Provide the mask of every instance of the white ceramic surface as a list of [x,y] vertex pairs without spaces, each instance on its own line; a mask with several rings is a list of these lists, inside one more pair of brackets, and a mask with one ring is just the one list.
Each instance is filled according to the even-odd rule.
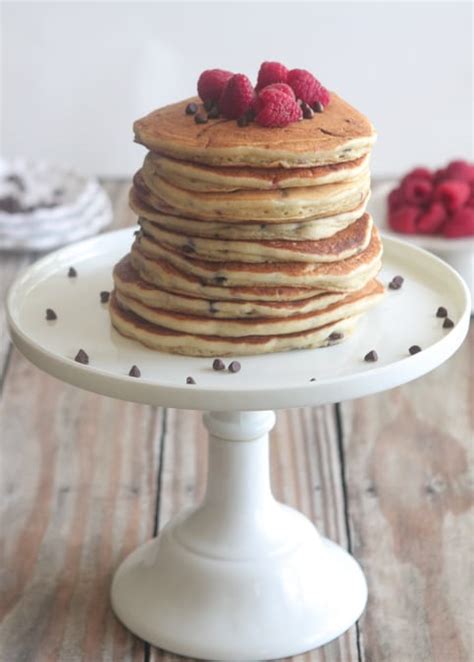
[[[446,360],[460,345],[468,329],[469,294],[463,281],[450,267],[422,250],[387,238],[383,279],[388,280],[398,273],[407,279],[401,291],[388,291],[383,303],[370,312],[354,336],[342,344],[324,349],[241,358],[242,370],[238,374],[218,373],[211,369],[211,360],[174,356],[152,351],[122,337],[110,328],[106,306],[99,303],[99,291],[111,288],[111,266],[130,248],[132,228],[88,240],[53,253],[30,267],[11,288],[6,305],[11,335],[18,348],[39,367],[72,384],[114,397],[164,406],[212,410],[204,419],[210,433],[208,487],[202,505],[184,512],[167,524],[158,537],[133,552],[118,569],[112,585],[112,603],[117,616],[135,633],[155,645],[195,658],[230,660],[271,659],[294,655],[331,641],[353,624],[364,608],[368,590],[360,567],[342,548],[320,537],[311,522],[297,512],[275,501],[270,492],[268,461],[268,432],[274,423],[274,414],[264,409],[333,402],[389,388],[418,377]],[[456,327],[444,331],[434,313],[439,305],[447,306]],[[91,364],[85,367],[72,360],[80,346],[89,353]],[[374,347],[380,355],[380,363],[367,365],[362,359],[365,353]],[[139,379],[127,377],[128,369],[136,362],[144,376]],[[47,306],[57,311],[58,319],[52,323],[43,319]],[[423,351],[413,356],[407,356],[410,344],[421,344]],[[78,278],[67,278],[69,266],[77,268]],[[185,385],[187,375],[195,376],[197,385]]]
[[[65,381],[96,392],[127,400],[180,408],[209,410],[255,410],[314,405],[358,397],[395,386],[420,376],[443,362],[457,349],[467,332],[470,306],[467,288],[456,272],[432,255],[402,241],[386,238],[382,278],[386,283],[397,273],[405,277],[404,287],[398,291],[388,290],[384,300],[364,317],[353,336],[341,344],[326,348],[239,358],[242,368],[239,373],[215,372],[210,359],[177,356],[153,351],[121,336],[111,327],[106,306],[99,303],[99,291],[112,289],[112,265],[129,250],[132,240],[132,228],[93,238],[55,252],[32,265],[14,284],[8,296],[8,318],[13,339],[26,356],[44,370]],[[442,328],[442,321],[434,315],[439,305],[447,307],[456,327],[448,331]],[[73,360],[80,347],[91,357],[89,366],[80,365]],[[363,356],[373,348],[380,354],[378,363],[364,363]],[[45,310],[48,306],[56,311],[58,318],[54,323],[45,321]],[[142,372],[142,379],[131,378],[126,375],[134,363]],[[423,348],[422,352],[410,357],[407,348],[416,344]],[[65,275],[72,264],[77,269],[78,277],[72,280]],[[197,385],[186,385],[186,376],[193,376]]]
[[474,237],[469,237],[454,239],[448,239],[441,236],[429,235],[408,235],[394,232],[388,225],[387,216],[387,197],[391,190],[397,185],[397,181],[393,180],[373,187],[371,197],[368,206],[368,210],[376,220],[378,227],[383,231],[385,236],[404,240],[414,245],[432,252],[458,271],[468,285],[471,295],[471,312],[474,313]]
[[183,512],[166,525],[158,537],[133,552],[120,567],[114,578],[111,594],[114,612],[133,632],[159,647],[194,658],[229,660],[273,659],[294,655],[324,644],[342,633],[358,618],[366,603],[367,589],[363,574],[355,560],[340,547],[321,537],[308,519],[292,509],[275,501],[270,491],[268,433],[276,420],[272,412],[221,413],[205,415],[205,423],[209,430],[209,475],[206,495],[201,505]]

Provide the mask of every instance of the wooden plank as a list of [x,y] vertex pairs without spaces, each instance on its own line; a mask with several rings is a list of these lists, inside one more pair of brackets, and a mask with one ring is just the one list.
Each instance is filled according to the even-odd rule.
[[364,567],[369,582],[369,602],[361,626],[366,662],[467,662],[472,659],[474,644],[472,630],[474,603],[472,599],[474,544],[472,506],[473,445],[472,414],[472,365],[470,360],[474,347],[474,329],[470,329],[470,338],[452,359],[429,375],[395,390],[341,405],[350,519],[355,555]]
[[75,389],[43,374],[14,351],[0,407],[0,428],[2,432],[2,446],[0,518],[3,535],[1,550],[1,593],[0,660],[142,660],[144,644],[128,633],[113,617],[109,602],[109,589],[113,572],[124,556],[152,535],[155,516],[162,413],[149,407],[117,401]]
[[[347,539],[344,515],[344,497],[342,488],[334,408],[326,407],[314,409],[287,410],[279,413],[276,427],[272,433],[271,456],[272,485],[276,497],[303,512],[314,521],[321,533],[347,547]],[[165,439],[160,508],[160,519],[161,525],[184,507],[196,503],[204,493],[206,468],[206,434],[199,412],[168,410],[167,429]],[[357,652],[356,631],[355,627],[342,637],[321,649],[293,658],[297,662],[356,662],[358,658]],[[166,652],[151,648],[150,660],[154,662],[177,662],[184,659]]]

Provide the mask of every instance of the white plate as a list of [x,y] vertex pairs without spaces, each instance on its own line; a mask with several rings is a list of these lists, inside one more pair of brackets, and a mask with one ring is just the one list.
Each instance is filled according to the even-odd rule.
[[[341,344],[326,348],[239,358],[243,369],[238,373],[216,372],[211,369],[212,359],[178,356],[154,351],[121,336],[111,327],[107,309],[99,300],[99,291],[112,289],[112,266],[130,249],[134,227],[84,241],[51,254],[31,266],[12,286],[7,302],[9,324],[14,342],[31,361],[54,376],[88,390],[127,400],[180,408],[225,410],[246,409],[255,410],[314,405],[358,397],[402,384],[427,372],[447,359],[458,347],[466,335],[469,319],[469,293],[463,281],[454,270],[430,254],[404,242],[386,238],[382,279],[387,283],[396,273],[405,277],[404,287],[398,291],[388,290],[385,299],[366,315],[353,336]],[[447,307],[456,327],[448,331],[442,328],[442,320],[434,315],[439,306]],[[84,366],[73,360],[80,347],[90,356],[90,365]],[[368,364],[362,358],[374,348],[380,356],[378,363]],[[48,306],[56,311],[58,318],[54,323],[45,321],[45,310]],[[126,376],[133,363],[141,369],[142,378],[136,379]],[[422,352],[409,357],[408,348],[416,344],[423,348]],[[78,278],[67,278],[69,266],[77,268]],[[193,376],[197,385],[186,385],[186,376]]]

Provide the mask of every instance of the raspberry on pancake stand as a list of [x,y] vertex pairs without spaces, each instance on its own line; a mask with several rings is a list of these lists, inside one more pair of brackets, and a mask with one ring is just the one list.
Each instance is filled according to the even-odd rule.
[[248,77],[242,74],[236,74],[229,79],[224,88],[218,103],[219,110],[226,119],[237,119],[243,116],[252,107],[255,97],[255,91]]
[[259,91],[265,87],[274,83],[286,83],[288,75],[288,70],[282,63],[266,61],[261,64],[258,74],[256,89],[256,91]]
[[204,103],[208,102],[217,103],[228,80],[233,76],[232,72],[219,69],[212,69],[202,72],[198,80],[197,88],[198,94]]

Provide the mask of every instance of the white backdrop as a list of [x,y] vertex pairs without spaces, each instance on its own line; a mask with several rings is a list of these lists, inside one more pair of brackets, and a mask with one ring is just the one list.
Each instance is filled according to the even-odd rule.
[[473,115],[472,10],[470,2],[280,2],[251,3],[237,2],[112,2],[35,3],[1,2],[1,154],[41,157],[74,165],[82,172],[129,177],[143,158],[144,149],[132,143],[131,122],[155,107],[193,94],[198,74],[205,68],[218,67],[246,73],[254,79],[261,60],[279,59],[290,67],[308,68],[325,84],[366,113],[377,127],[379,138],[373,161],[373,174],[380,176],[393,175],[419,162],[437,165],[453,157],[472,157]]

